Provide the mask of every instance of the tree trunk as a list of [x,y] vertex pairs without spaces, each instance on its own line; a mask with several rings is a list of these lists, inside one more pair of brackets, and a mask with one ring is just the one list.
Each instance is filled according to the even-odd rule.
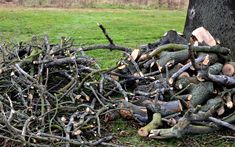
[[230,48],[232,51],[232,60],[234,60],[235,62],[235,1],[233,0],[190,0],[188,8],[187,16],[184,30],[184,34],[188,40],[191,35],[191,32],[195,29],[202,26],[206,28],[214,37],[220,40],[222,46]]

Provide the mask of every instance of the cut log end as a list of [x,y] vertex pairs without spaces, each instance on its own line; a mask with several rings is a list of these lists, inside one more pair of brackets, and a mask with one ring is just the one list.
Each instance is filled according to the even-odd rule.
[[228,101],[226,104],[226,105],[230,110],[233,106],[233,102],[232,101]]
[[192,66],[191,65],[190,70],[195,71],[196,69]]
[[177,124],[177,120],[173,118],[170,118],[168,122],[167,123],[168,125],[172,127]]
[[235,69],[233,65],[231,64],[225,64],[223,67],[222,71],[224,75],[231,76],[233,76],[235,72]]
[[161,114],[159,113],[154,113],[153,116],[153,118],[151,122],[145,126],[141,128],[138,130],[138,134],[143,137],[147,137],[149,134],[151,130],[158,128],[161,124],[162,118],[161,119]]
[[204,79],[199,73],[196,77],[198,81],[202,82],[206,80]]
[[213,92],[214,95],[217,95],[218,94],[218,90],[216,88]]
[[160,66],[158,62],[156,62],[157,66],[159,71],[162,72],[163,67]]
[[124,118],[131,119],[133,115],[131,112],[132,111],[124,110],[120,110],[119,112],[122,117]]
[[149,57],[147,56],[149,55],[145,54],[141,56],[140,55],[139,61],[142,61],[147,59]]
[[131,54],[132,59],[135,60],[139,57],[140,51],[139,49],[134,49]]
[[189,73],[188,72],[184,72],[180,74],[179,77],[180,78],[185,78],[190,77]]
[[149,133],[145,128],[140,128],[138,131],[139,136],[146,137],[150,134]]
[[178,112],[182,112],[183,111],[183,107],[180,101],[178,99]]
[[120,70],[124,70],[122,69],[126,68],[126,65],[122,65],[117,68]]
[[201,63],[204,65],[208,65],[210,61],[209,59],[209,55],[206,55],[206,56],[203,62]]
[[179,84],[178,87],[179,89],[183,89],[183,88],[182,84]]
[[224,114],[225,110],[224,106],[222,105],[217,111],[217,113],[219,116],[223,114]]
[[196,29],[192,32],[192,35],[196,38],[198,42],[203,43],[203,42],[210,46],[215,46],[216,44],[216,42],[214,38],[209,32],[209,31],[204,28],[204,27],[200,27]]
[[187,99],[189,102],[192,98],[192,94],[191,94],[189,95],[188,95]]
[[172,78],[171,77],[168,81],[171,86],[174,82],[174,79]]

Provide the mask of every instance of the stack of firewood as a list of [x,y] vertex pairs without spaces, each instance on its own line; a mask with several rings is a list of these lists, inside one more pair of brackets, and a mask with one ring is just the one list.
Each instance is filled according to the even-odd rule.
[[235,121],[234,109],[235,101],[235,63],[230,61],[230,49],[220,46],[218,41],[213,38],[208,31],[203,28],[199,28],[192,33],[193,34],[189,42],[175,31],[170,31],[162,38],[156,42],[134,50],[130,54],[126,54],[126,59],[119,62],[118,68],[108,73],[120,82],[125,89],[123,95],[128,95],[126,99],[118,107],[128,109],[118,111],[124,118],[133,118],[145,127],[139,129],[138,134],[141,136],[148,136],[152,138],[161,138],[180,137],[185,134],[204,133],[212,132],[226,126],[235,131],[235,126],[229,124]]
[[[161,138],[180,137],[187,133],[208,133],[224,127],[235,130],[235,128],[231,123],[235,122],[234,108],[235,102],[235,63],[230,61],[230,49],[221,46],[205,29],[201,28],[192,33],[192,37],[189,42],[175,31],[170,31],[157,42],[142,46],[138,49],[133,49],[116,45],[103,26],[98,25],[109,42],[109,45],[96,45],[77,48],[73,44],[73,40],[62,37],[59,44],[50,44],[47,35],[41,40],[34,36],[31,42],[15,44],[4,43],[0,44],[1,53],[0,76],[0,133],[1,145],[16,144],[31,146],[57,146],[86,145],[90,146],[101,145],[115,146],[115,142],[109,143],[114,136],[100,124],[116,119],[121,116],[127,119],[133,119],[142,127],[137,131],[140,136],[155,138]],[[95,60],[85,55],[85,51],[100,49],[118,50],[124,52],[124,59],[119,61],[115,67],[108,69],[101,69]]]

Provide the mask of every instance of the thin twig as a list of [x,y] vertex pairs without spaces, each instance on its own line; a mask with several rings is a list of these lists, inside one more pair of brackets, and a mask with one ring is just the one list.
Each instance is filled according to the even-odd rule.
[[106,30],[102,24],[97,23],[97,24],[102,31],[106,38],[108,40],[110,44],[115,46],[115,45],[112,39],[108,34]]

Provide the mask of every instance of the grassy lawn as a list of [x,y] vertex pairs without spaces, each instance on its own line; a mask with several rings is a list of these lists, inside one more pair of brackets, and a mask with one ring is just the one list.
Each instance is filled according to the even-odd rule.
[[[16,42],[23,40],[24,41],[30,40],[33,35],[42,36],[45,34],[49,35],[51,41],[58,42],[61,36],[70,37],[74,38],[76,40],[76,44],[90,44],[105,43],[107,42],[97,25],[98,22],[105,26],[115,42],[117,44],[135,48],[142,44],[152,42],[164,34],[168,29],[175,29],[178,31],[183,31],[184,21],[186,13],[182,11],[152,10],[138,10],[116,9],[78,9],[80,10],[72,9],[36,9],[16,8],[12,9],[0,8],[0,40],[10,40]],[[102,65],[102,67],[111,67],[121,56],[120,52],[108,52],[99,50],[91,53]]]
[[[134,48],[138,47],[142,44],[146,44],[154,41],[163,35],[167,30],[174,29],[180,32],[183,30],[186,11],[149,10],[138,10],[134,9],[130,10],[124,9],[72,9],[44,9],[8,8],[0,8],[0,42],[5,41],[12,41],[16,42],[23,41],[29,41],[33,35],[42,36],[46,33],[50,38],[50,42],[59,42],[61,36],[70,37],[75,39],[76,44],[83,45],[103,43],[107,43],[103,35],[97,26],[97,21],[105,26],[115,42],[117,44]],[[149,140],[138,137],[136,127],[131,125],[133,124],[128,121],[122,120],[116,120],[118,121],[111,122],[109,127],[113,132],[117,133],[123,130],[128,134],[126,135],[118,135],[119,144],[134,144],[138,146],[177,146],[175,145],[183,146],[192,145],[196,146],[198,144],[205,143],[201,146],[212,146],[216,145],[225,146],[227,142],[216,141],[216,135],[208,135],[188,136],[182,139],[177,140],[175,139],[171,139],[162,141],[154,140]],[[101,50],[93,51],[88,54],[96,58],[103,68],[114,66],[114,65],[121,57],[121,52],[112,52]]]

